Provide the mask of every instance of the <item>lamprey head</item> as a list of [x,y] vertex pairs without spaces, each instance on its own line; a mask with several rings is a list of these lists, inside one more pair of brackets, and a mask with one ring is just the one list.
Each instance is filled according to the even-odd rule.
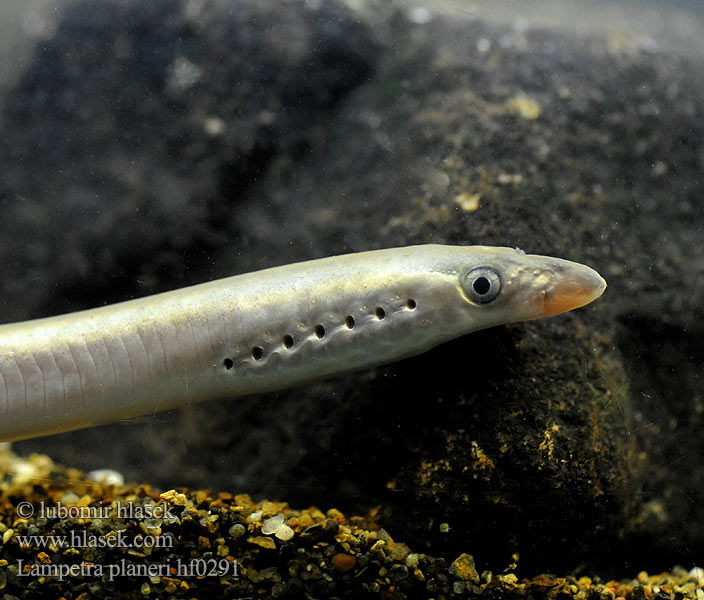
[[486,328],[501,323],[508,323],[547,317],[563,313],[590,303],[601,295],[606,287],[606,282],[596,271],[584,265],[566,260],[538,255],[528,255],[517,249],[486,247],[472,247],[468,249],[467,265],[459,274],[459,288],[466,302],[465,310],[474,323]]

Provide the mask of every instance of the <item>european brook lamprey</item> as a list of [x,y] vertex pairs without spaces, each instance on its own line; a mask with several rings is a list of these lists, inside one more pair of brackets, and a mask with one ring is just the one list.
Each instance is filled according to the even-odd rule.
[[445,341],[492,326],[556,315],[584,305],[600,296],[607,284],[592,268],[566,260],[523,253],[512,248],[423,245],[349,254],[262,270],[100,308],[0,326],[0,441],[10,441],[60,432],[164,410],[209,399],[278,390],[419,354]]

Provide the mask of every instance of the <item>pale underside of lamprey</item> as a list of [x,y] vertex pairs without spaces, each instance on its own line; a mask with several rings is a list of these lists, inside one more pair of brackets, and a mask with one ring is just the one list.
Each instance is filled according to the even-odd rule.
[[278,390],[419,354],[445,341],[491,326],[551,316],[585,305],[601,295],[607,284],[589,267],[561,259],[527,254],[512,248],[424,245],[356,253],[272,268],[113,305],[69,314],[0,326],[0,442],[39,436],[152,413],[213,398]]

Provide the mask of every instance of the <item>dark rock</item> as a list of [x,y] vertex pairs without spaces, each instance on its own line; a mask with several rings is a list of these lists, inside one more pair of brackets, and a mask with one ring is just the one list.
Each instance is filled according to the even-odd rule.
[[316,9],[304,2],[210,0],[202,3],[168,0],[127,2],[75,2],[65,9],[53,38],[37,45],[33,61],[17,86],[8,95],[2,117],[3,141],[0,151],[2,174],[1,260],[5,271],[0,288],[7,305],[2,318],[6,321],[91,306],[192,283],[194,265],[209,268],[211,253],[241,253],[246,231],[230,228],[248,191],[278,154],[290,157],[304,152],[316,137],[316,129],[348,91],[365,80],[372,72],[374,46],[367,30],[337,3],[321,3]]

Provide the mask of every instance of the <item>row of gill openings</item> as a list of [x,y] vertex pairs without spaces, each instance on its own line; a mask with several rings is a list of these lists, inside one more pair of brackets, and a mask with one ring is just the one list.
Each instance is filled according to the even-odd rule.
[[[265,355],[264,346],[256,345],[251,348],[250,354],[252,359],[256,361],[262,360]],[[289,334],[285,334],[282,338],[282,345],[286,350],[290,350],[294,348],[295,342],[294,337]],[[327,333],[323,324],[316,324],[313,328],[313,333],[317,339],[323,339]],[[354,329],[356,324],[355,318],[351,314],[344,317],[344,325],[349,330]],[[375,318],[380,321],[386,319],[386,311],[382,306],[377,306],[374,311]],[[234,366],[234,360],[227,356],[223,361],[223,365],[226,370],[231,370]],[[414,299],[410,298],[406,301],[405,309],[414,310],[418,307]]]

